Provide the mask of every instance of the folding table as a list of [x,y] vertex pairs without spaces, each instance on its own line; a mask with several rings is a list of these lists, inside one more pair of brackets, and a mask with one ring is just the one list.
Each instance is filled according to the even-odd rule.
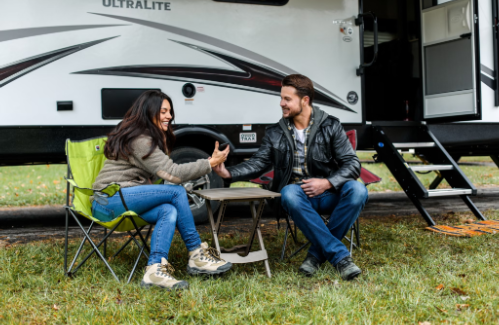
[[[218,189],[196,190],[192,192],[205,199],[213,238],[213,242],[217,250],[221,251],[221,258],[232,263],[250,263],[264,260],[267,276],[271,277],[267,251],[265,249],[262,235],[260,229],[260,220],[264,209],[265,199],[271,199],[282,196],[280,194],[259,188],[222,188]],[[219,245],[218,235],[227,205],[232,202],[249,202],[252,217],[253,221],[248,242],[247,244],[235,246],[229,249],[224,248]],[[215,223],[210,200],[215,201],[220,201],[221,204],[219,208],[218,217]],[[249,252],[253,243],[256,234],[260,246],[260,250]],[[255,202],[258,202],[258,208],[255,207]]]

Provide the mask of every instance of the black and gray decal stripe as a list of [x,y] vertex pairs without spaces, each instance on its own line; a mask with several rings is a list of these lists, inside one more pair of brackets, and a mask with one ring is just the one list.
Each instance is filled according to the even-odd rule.
[[41,27],[18,29],[4,30],[0,30],[0,42],[29,37],[62,32],[81,30],[99,28],[113,27],[124,26],[128,26],[125,24],[108,24],[102,25],[84,25],[62,26],[55,26]]
[[495,74],[493,70],[482,64],[481,65],[481,82],[482,82],[493,90],[496,90],[496,80],[494,80],[494,76]]
[[493,79],[486,75],[482,73],[481,76],[481,82],[482,82],[493,90],[497,89],[496,88],[496,80]]
[[114,38],[119,36],[117,36],[80,44],[49,52],[41,54],[8,64],[0,67],[0,88],[20,77],[45,65],[52,62],[74,53],[97,44]]
[[482,64],[481,65],[481,71],[484,72],[490,76],[494,76],[494,71],[486,66]]
[[[287,74],[293,74],[298,72],[282,64],[257,53],[231,43],[203,34],[185,29],[173,26],[150,21],[139,19],[121,16],[96,13],[90,13],[93,14],[107,17],[121,20],[157,29],[196,40],[245,57],[281,71]],[[319,84],[315,83],[315,87],[324,93],[335,98],[338,101],[342,103],[346,106],[348,106],[345,100],[331,92]]]
[[[196,66],[160,65],[125,66],[101,68],[76,72],[78,74],[89,74],[112,75],[161,79],[190,82],[213,85],[274,95],[279,95],[281,90],[281,81],[285,75],[281,72],[253,63],[248,62],[216,51],[199,46],[177,41],[173,41],[177,43],[212,56],[235,68],[234,70],[219,68]],[[315,95],[314,103],[322,104],[355,113],[356,112],[318,90]]]

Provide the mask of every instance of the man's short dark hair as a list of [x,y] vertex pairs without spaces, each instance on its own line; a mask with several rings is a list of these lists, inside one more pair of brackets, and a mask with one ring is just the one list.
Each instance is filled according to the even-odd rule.
[[314,96],[314,86],[312,81],[307,77],[303,75],[299,74],[292,74],[285,77],[282,81],[282,86],[292,87],[296,89],[296,93],[300,98],[300,99],[307,95],[310,99],[309,104],[311,107],[313,102]]

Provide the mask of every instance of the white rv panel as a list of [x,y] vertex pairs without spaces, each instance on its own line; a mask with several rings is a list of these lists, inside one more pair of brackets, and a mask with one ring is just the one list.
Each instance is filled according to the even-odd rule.
[[499,107],[495,106],[494,95],[494,89],[492,89],[494,78],[494,70],[499,67],[494,67],[493,31],[492,8],[492,1],[480,0],[479,3],[479,12],[480,54],[481,72],[482,82],[481,93],[482,115],[482,121],[487,122],[499,122]]
[[[273,6],[218,2],[210,0],[169,1],[169,10],[126,8],[130,1],[108,0],[18,0],[0,2],[0,69],[6,69],[26,60],[55,51],[78,46],[72,53],[39,66],[33,65],[31,71],[22,70],[3,85],[0,79],[0,126],[27,125],[114,125],[120,120],[103,120],[101,114],[101,88],[159,88],[173,98],[177,124],[264,124],[277,122],[281,115],[278,92],[216,80],[202,80],[188,76],[176,77],[147,73],[131,73],[130,70],[147,66],[157,69],[167,66],[211,68],[233,72],[245,72],[230,60],[257,66],[267,73],[275,73],[284,76],[291,73],[301,73],[311,78],[320,92],[343,109],[327,103],[315,104],[345,123],[362,123],[362,101],[348,102],[348,94],[354,92],[361,98],[361,78],[356,75],[356,69],[360,62],[359,28],[351,23],[358,12],[358,1],[319,1],[292,0],[284,6]],[[180,89],[187,81],[204,88],[204,92],[198,92],[192,101],[186,101]],[[73,101],[74,111],[56,111],[56,101]],[[352,33],[347,36],[340,29],[338,21],[351,26]],[[133,0],[133,6],[152,6],[151,1]],[[117,67],[128,69],[128,73],[120,74]],[[244,80],[252,80],[253,74]]]

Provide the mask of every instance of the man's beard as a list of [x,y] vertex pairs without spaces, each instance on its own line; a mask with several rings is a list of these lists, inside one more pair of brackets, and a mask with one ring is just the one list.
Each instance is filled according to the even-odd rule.
[[295,113],[290,110],[289,116],[286,118],[291,119],[292,119],[301,114],[303,110],[303,107],[300,102],[299,106],[300,110],[299,111]]

